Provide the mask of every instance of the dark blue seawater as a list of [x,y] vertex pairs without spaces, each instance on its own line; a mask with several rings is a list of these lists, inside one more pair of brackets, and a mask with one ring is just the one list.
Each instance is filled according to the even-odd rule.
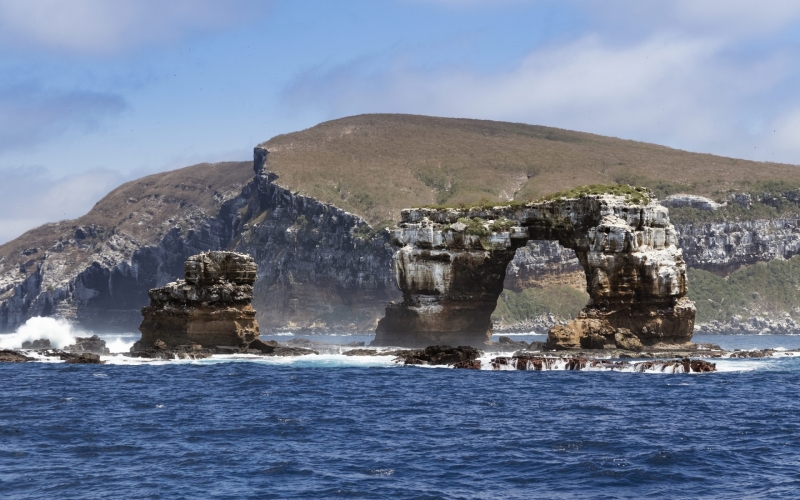
[[800,496],[800,358],[726,361],[724,373],[676,375],[605,372],[494,372],[391,366],[337,366],[334,361],[318,362],[308,359],[288,364],[235,361],[138,365],[76,365],[33,363],[0,366],[0,498],[404,498],[631,498],[742,497],[793,498]]

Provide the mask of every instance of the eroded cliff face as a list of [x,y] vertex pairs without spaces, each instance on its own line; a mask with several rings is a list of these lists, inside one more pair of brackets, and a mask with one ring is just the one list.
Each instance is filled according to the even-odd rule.
[[255,149],[255,163],[249,163],[243,173],[241,164],[204,165],[148,177],[118,188],[81,219],[43,226],[0,248],[0,331],[12,331],[32,316],[54,316],[68,319],[80,328],[102,332],[135,331],[141,321],[141,308],[148,304],[148,290],[162,286],[183,275],[183,263],[189,256],[211,250],[234,250],[255,256],[260,276],[255,288],[253,303],[263,330],[322,331],[373,331],[387,302],[401,297],[392,277],[390,261],[393,252],[387,234],[373,230],[359,217],[276,185],[276,176],[268,172],[266,149]]
[[142,333],[141,339],[133,347],[133,351],[149,349],[159,344],[164,348],[171,349],[183,345],[199,345],[205,348],[248,344],[259,336],[259,328],[251,302],[253,297],[253,285],[256,279],[257,267],[251,256],[233,252],[213,251],[192,256],[184,263],[184,278],[149,291],[150,305],[142,309],[143,320],[139,328]]
[[253,255],[258,265],[259,279],[255,287],[255,304],[262,329],[314,332],[351,331],[372,332],[381,316],[386,302],[400,298],[391,270],[391,259],[394,251],[386,231],[375,231],[361,218],[336,207],[290,191],[276,184],[277,177],[269,171],[268,150],[256,147],[254,163],[255,173],[255,191],[238,210],[241,215],[236,227],[237,236],[231,245],[232,249]]
[[548,342],[552,348],[588,348],[614,346],[631,349],[659,343],[680,344],[691,340],[695,312],[693,304],[686,298],[686,268],[678,243],[677,234],[669,221],[667,209],[653,201],[643,206],[627,203],[624,198],[606,195],[590,195],[575,199],[566,199],[530,204],[523,207],[497,207],[486,210],[453,210],[413,209],[403,211],[401,223],[392,232],[393,241],[400,247],[392,262],[398,284],[403,293],[403,303],[389,305],[377,329],[376,345],[426,345],[438,343],[482,345],[491,335],[490,317],[503,286],[507,267],[517,250],[529,240],[554,240],[564,247],[573,249],[585,272],[590,301],[578,317],[567,324],[551,329]]
[[786,218],[716,223],[701,223],[676,225],[680,245],[684,252],[688,266],[715,272],[726,273],[746,265],[778,259],[787,259],[800,253],[800,218]]

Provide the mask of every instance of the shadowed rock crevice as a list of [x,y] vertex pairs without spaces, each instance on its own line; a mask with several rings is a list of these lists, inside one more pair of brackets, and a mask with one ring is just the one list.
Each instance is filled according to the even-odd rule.
[[503,287],[506,270],[516,251],[530,240],[554,240],[574,251],[584,270],[590,301],[574,320],[549,330],[548,347],[554,349],[587,348],[619,348],[633,350],[658,344],[681,344],[691,341],[695,312],[694,304],[686,298],[686,269],[675,230],[669,222],[668,210],[653,200],[638,205],[621,196],[607,195],[585,195],[577,198],[564,198],[518,206],[495,207],[486,209],[407,209],[402,212],[402,221],[391,231],[393,242],[400,247],[392,259],[395,276],[403,295],[403,302],[390,304],[376,331],[375,345],[419,346],[436,344],[451,345],[483,345],[491,336],[491,316]]

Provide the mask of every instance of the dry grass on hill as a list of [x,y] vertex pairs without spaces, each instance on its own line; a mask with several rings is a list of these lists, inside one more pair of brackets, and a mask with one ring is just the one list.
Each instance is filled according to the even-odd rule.
[[356,116],[325,122],[306,130],[274,137],[261,145],[269,149],[268,168],[279,175],[278,184],[362,215],[371,223],[397,219],[402,208],[423,205],[532,200],[554,192],[589,184],[633,183],[652,187],[668,185],[671,191],[678,190],[720,198],[730,190],[746,190],[747,186],[758,181],[800,179],[798,167],[784,164],[762,163],[681,151],[657,145],[547,127],[503,122],[404,115],[375,114]]

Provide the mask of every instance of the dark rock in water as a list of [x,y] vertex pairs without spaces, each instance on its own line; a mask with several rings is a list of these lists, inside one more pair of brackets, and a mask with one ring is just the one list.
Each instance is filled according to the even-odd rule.
[[470,361],[466,360],[464,361],[460,361],[452,364],[452,367],[456,369],[470,369],[481,370],[481,360],[474,360]]
[[71,364],[104,364],[105,362],[100,360],[100,356],[98,354],[88,353],[74,354],[76,353],[65,353],[61,358],[65,360],[66,363]]
[[313,354],[319,354],[318,352],[311,349],[302,348],[296,347],[277,347],[273,352],[268,355],[275,356],[279,356],[283,357],[288,356],[301,356]]
[[758,358],[769,357],[773,356],[776,351],[773,349],[767,349],[763,350],[754,350],[750,351],[744,350],[736,350],[730,354],[730,358]]
[[467,346],[452,347],[450,346],[429,346],[422,350],[417,350],[403,351],[398,354],[395,361],[402,361],[407,365],[443,365],[454,364],[466,361],[473,361],[480,356],[481,351],[473,347]]
[[314,341],[304,338],[293,338],[285,343],[286,345],[293,346],[311,347],[320,344],[320,342]]
[[635,372],[644,372],[649,370],[670,373],[710,372],[716,371],[716,364],[701,360],[691,360],[687,358],[675,360],[658,360],[636,363],[632,364]]
[[527,349],[531,351],[540,351],[544,350],[546,346],[546,342],[537,341],[533,341],[528,345]]
[[22,343],[22,349],[52,349],[51,343],[49,339],[38,339],[33,341],[26,341]]
[[642,373],[648,371],[660,371],[666,373],[715,372],[716,364],[701,360],[691,360],[687,358],[671,360],[656,360],[633,363],[626,361],[614,361],[606,359],[596,359],[577,357],[562,357],[521,355],[512,357],[498,357],[491,360],[492,367],[496,370],[503,369],[511,369],[532,371],[555,370],[559,369],[576,371],[589,369],[614,370],[627,370]]
[[365,346],[365,342],[364,341],[360,341],[358,342],[352,342],[345,344],[345,346],[350,347],[361,347]]
[[84,338],[79,337],[75,339],[76,343],[65,348],[66,352],[77,353],[111,354],[109,350],[106,346],[106,342],[98,337],[97,335],[93,335],[92,337]]
[[343,352],[343,355],[348,356],[372,356],[379,355],[378,351],[374,349],[354,349],[347,351]]
[[262,354],[272,354],[279,344],[275,341],[263,341],[259,339],[256,339],[248,345],[246,349],[256,350]]
[[209,349],[218,345],[237,345],[248,344],[258,337],[259,329],[251,303],[256,275],[256,265],[251,256],[233,252],[214,251],[191,256],[184,264],[184,279],[149,291],[150,305],[141,309],[144,317],[139,329],[142,333],[141,340],[134,345],[132,352],[152,348],[156,339],[162,340],[170,349],[178,345],[198,344]]
[[513,351],[528,348],[528,343],[521,341],[516,341],[511,338],[507,336],[500,336],[497,342],[487,342],[486,344],[491,346],[494,350],[509,351]]
[[167,348],[167,344],[159,339],[156,339],[151,347],[145,349],[131,350],[130,356],[140,358],[159,359],[168,360],[175,359],[177,356]]
[[22,354],[16,351],[10,350],[0,350],[0,362],[25,362],[34,360],[34,358],[29,357]]

